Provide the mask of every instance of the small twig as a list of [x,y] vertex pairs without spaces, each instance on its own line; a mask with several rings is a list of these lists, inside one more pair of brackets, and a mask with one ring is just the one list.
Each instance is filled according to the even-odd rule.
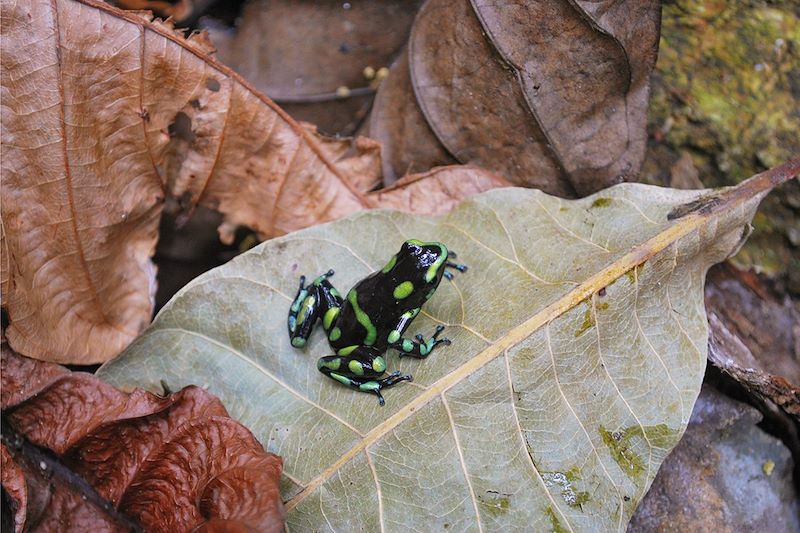
[[348,99],[354,97],[371,95],[375,94],[376,89],[371,87],[361,87],[357,88],[349,89],[346,92],[340,91],[325,93],[302,95],[289,95],[267,94],[276,104],[300,104],[326,102]]

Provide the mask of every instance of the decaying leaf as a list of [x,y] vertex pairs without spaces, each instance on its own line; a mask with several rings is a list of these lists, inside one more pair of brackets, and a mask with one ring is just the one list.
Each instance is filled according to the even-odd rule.
[[628,533],[660,531],[713,531],[723,533],[763,530],[766,523],[772,531],[797,531],[800,527],[800,504],[792,479],[793,464],[789,450],[777,439],[756,426],[762,417],[756,409],[727,397],[708,385],[704,385],[684,436],[659,471],[650,490],[631,521]]
[[382,84],[376,96],[370,118],[368,134],[382,142],[382,170],[384,183],[391,184],[406,174],[422,172],[433,167],[456,164],[456,160],[439,141],[425,119],[416,102],[411,82],[408,64],[408,54],[404,51],[391,68],[391,74]]
[[[213,519],[217,525],[230,521],[258,531],[278,531],[282,529],[284,513],[278,486],[282,463],[280,458],[264,451],[261,445],[245,427],[230,419],[221,401],[194,385],[163,398],[141,390],[124,393],[88,374],[65,372],[55,365],[26,359],[3,346],[2,357],[3,391],[29,380],[34,384],[22,393],[3,397],[4,420],[30,443],[53,452],[61,459],[58,467],[70,473],[39,508],[34,520],[27,520],[29,530],[64,530],[66,519],[76,528],[80,520],[104,522],[115,519],[100,512],[104,506],[133,520],[147,531],[189,531]],[[90,483],[92,498],[87,498],[79,483],[70,483],[70,479]],[[26,521],[25,504],[17,508],[17,523]],[[29,463],[31,457],[19,451]],[[41,496],[27,494],[27,500]]]
[[[429,0],[415,19],[409,44],[410,78],[417,104],[441,144],[460,162],[475,164],[498,172],[519,185],[532,186],[563,197],[583,196],[620,181],[635,178],[644,156],[646,135],[645,124],[649,90],[649,76],[656,59],[661,4],[654,0],[633,3],[550,0],[543,2],[489,2],[461,0]],[[384,145],[401,138],[402,147],[386,147],[389,152],[403,154],[390,162],[420,159],[431,149],[424,137],[416,147],[411,139],[389,134],[396,125],[376,126],[374,119],[370,129]],[[378,116],[393,116],[379,106],[392,104],[388,99],[376,99]],[[403,175],[403,167],[394,169],[394,174]]]
[[[434,530],[623,530],[663,459],[684,432],[704,374],[707,336],[702,287],[706,268],[735,251],[762,195],[800,171],[800,160],[757,176],[736,189],[716,191],[714,205],[673,219],[667,215],[709,191],[679,191],[626,183],[581,200],[566,201],[527,189],[500,189],[472,197],[441,219],[374,210],[273,240],[192,281],[160,313],[152,326],[116,360],[103,365],[98,374],[120,386],[159,390],[162,379],[172,388],[199,382],[221,397],[234,415],[287,461],[283,489],[290,529],[407,530],[421,523]],[[318,331],[303,352],[291,348],[284,326],[299,274],[313,275],[335,268],[335,284],[343,290],[381,266],[407,238],[445,241],[471,269],[451,282],[444,282],[409,332],[430,333],[440,323],[454,343],[423,360],[389,358],[389,369],[412,373],[415,379],[386,391],[386,407],[380,408],[373,396],[355,392],[319,375],[315,360],[331,350]],[[266,418],[260,413],[274,404],[282,406]]]
[[[27,509],[27,499],[25,479],[23,471],[13,460],[10,453],[4,444],[0,444],[0,480],[5,495],[8,495],[8,500],[4,500],[3,504],[8,503],[9,507],[8,511],[13,517],[13,528],[16,533],[20,533],[24,528]],[[3,529],[11,525],[3,523]]]
[[[24,3],[2,0],[2,92],[3,197],[2,208],[3,302],[11,321],[5,335],[16,351],[35,358],[57,357],[59,362],[88,364],[112,358],[150,322],[156,271],[150,260],[157,237],[158,221],[166,193],[180,198],[189,212],[199,203],[223,212],[226,236],[238,225],[247,225],[266,238],[390,201],[392,194],[385,193],[378,199],[363,193],[379,172],[378,146],[365,139],[345,146],[342,141],[324,139],[298,123],[228,68],[209,56],[210,43],[201,33],[185,39],[168,22],[151,21],[140,13],[122,12],[94,0],[38,0]],[[399,188],[394,195],[415,194],[409,206],[417,212],[439,214],[444,208],[430,199],[423,187]],[[430,183],[430,189],[442,185],[459,198],[463,197],[456,186]],[[499,185],[494,177],[479,186],[483,190]]]
[[406,42],[413,19],[421,0],[384,0],[377,2],[297,2],[289,0],[252,0],[243,6],[234,32],[204,20],[217,50],[218,58],[279,104],[296,119],[312,122],[326,132],[351,134],[368,111],[373,98],[377,72],[380,68],[389,66],[393,58]]

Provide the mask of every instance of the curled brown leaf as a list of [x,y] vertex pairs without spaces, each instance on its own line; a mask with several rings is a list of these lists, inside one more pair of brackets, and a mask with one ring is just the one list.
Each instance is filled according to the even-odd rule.
[[[216,528],[229,521],[260,531],[279,531],[283,526],[284,511],[278,488],[282,462],[280,458],[267,452],[245,427],[231,419],[218,399],[198,387],[189,387],[163,398],[138,389],[128,394],[119,391],[88,374],[55,371],[56,365],[26,359],[3,347],[3,389],[15,387],[27,376],[40,385],[4,399],[3,409],[10,426],[32,444],[52,451],[59,457],[60,463],[74,478],[87,482],[100,500],[149,531],[183,531],[198,527],[213,519]],[[47,504],[37,522],[56,524],[65,506],[87,506],[75,489],[67,487],[58,498],[59,504]],[[20,503],[16,521],[25,520],[25,500],[17,498]],[[96,509],[87,515],[94,518]]]
[[[625,179],[634,179],[643,159],[646,139],[645,123],[649,89],[649,75],[656,60],[661,6],[654,0],[632,3],[555,0],[516,2],[485,2],[481,0],[429,0],[416,17],[409,44],[409,62],[415,101],[440,143],[460,162],[479,165],[501,173],[516,184],[532,186],[562,197],[584,196]],[[386,148],[391,153],[402,153],[404,158],[392,158],[392,163],[420,158],[430,148],[425,140],[417,144],[402,138],[402,146]],[[400,136],[390,134],[396,125],[377,126],[374,118],[370,128],[387,145]],[[378,97],[375,112],[378,117],[392,115],[381,107],[391,104]],[[403,76],[401,63],[392,75]],[[394,168],[394,172],[401,175],[404,168]],[[381,92],[398,85],[388,84]]]

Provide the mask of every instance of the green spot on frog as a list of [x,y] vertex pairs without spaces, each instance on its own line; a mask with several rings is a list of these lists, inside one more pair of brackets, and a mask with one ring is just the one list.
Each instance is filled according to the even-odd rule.
[[338,340],[341,336],[341,332],[340,328],[336,327],[331,330],[331,331],[329,335],[329,340],[334,341]]
[[291,342],[292,346],[296,348],[301,348],[305,346],[306,342],[306,340],[300,337],[296,337],[291,340]]
[[308,296],[302,301],[301,307],[297,316],[297,322],[300,323],[304,322],[309,311],[309,310],[313,309],[316,299],[312,296]]
[[352,345],[338,350],[337,354],[341,356],[347,356],[351,354],[358,346],[356,345]]
[[603,197],[595,199],[591,205],[592,208],[597,208],[606,207],[612,203],[612,199],[610,198]]
[[393,292],[394,299],[400,300],[404,299],[411,295],[414,289],[413,283],[409,281],[404,281],[396,286]]
[[381,272],[385,274],[389,272],[393,269],[396,264],[397,260],[397,255],[393,255],[392,257],[383,268]]
[[340,308],[336,307],[332,307],[326,311],[323,317],[323,326],[325,330],[329,330],[334,319],[338,316],[340,312]]
[[364,328],[366,331],[366,335],[363,344],[366,345],[373,345],[377,336],[377,331],[370,318],[360,307],[357,300],[357,292],[351,289],[348,293],[347,298],[353,309],[357,320]]
[[339,374],[333,373],[329,375],[334,379],[338,381],[343,384],[348,385],[351,383],[351,380],[348,378]]
[[633,440],[635,438],[641,441],[640,445],[645,447],[649,445],[660,448],[668,449],[676,443],[678,434],[664,423],[652,426],[631,426],[618,431],[609,431],[601,425],[599,431],[602,439],[608,448],[615,461],[626,474],[632,478],[641,474],[646,467],[644,461],[633,449],[634,445]]
[[348,369],[354,374],[360,376],[364,376],[364,370],[360,362],[356,360],[351,360],[348,365]]
[[381,373],[385,371],[387,367],[385,360],[382,356],[378,356],[373,360],[372,364],[373,370],[377,372],[381,372]]
[[387,339],[389,343],[393,343],[398,341],[401,337],[401,333],[400,332],[396,330],[392,330],[388,336]]
[[368,392],[380,390],[381,386],[377,381],[369,381],[360,385],[359,386],[359,390],[363,392]]
[[496,517],[504,514],[510,509],[510,501],[508,495],[494,495],[493,492],[491,497],[479,497],[478,499],[483,509],[485,509],[489,515]]
[[545,509],[545,514],[550,520],[553,533],[568,533],[569,530],[562,526],[556,514],[550,506]]

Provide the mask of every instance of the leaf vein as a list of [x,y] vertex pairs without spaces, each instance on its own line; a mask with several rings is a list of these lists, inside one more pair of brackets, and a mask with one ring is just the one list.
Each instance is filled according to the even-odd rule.
[[200,338],[225,350],[251,365],[259,371],[292,394],[336,420],[360,437],[366,436],[349,423],[332,412],[302,394],[260,365],[254,360],[230,346],[204,334],[194,331],[181,328],[160,328],[153,333],[164,332],[179,332]]

